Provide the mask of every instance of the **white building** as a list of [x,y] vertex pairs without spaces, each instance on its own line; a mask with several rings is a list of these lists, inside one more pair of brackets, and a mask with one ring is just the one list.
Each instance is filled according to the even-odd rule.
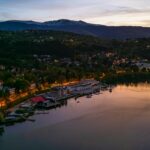
[[150,69],[150,63],[142,63],[138,62],[140,63],[136,63],[136,66],[140,67],[138,68],[141,69],[145,68],[146,69]]
[[34,90],[36,88],[36,84],[34,83],[31,84],[29,89],[32,90]]
[[68,89],[70,92],[70,93],[77,94],[90,94],[99,90],[100,88],[100,86],[99,81],[93,80],[83,80],[78,84],[73,86],[69,86]]
[[15,93],[15,88],[10,88],[9,90],[9,94],[12,95],[16,94]]

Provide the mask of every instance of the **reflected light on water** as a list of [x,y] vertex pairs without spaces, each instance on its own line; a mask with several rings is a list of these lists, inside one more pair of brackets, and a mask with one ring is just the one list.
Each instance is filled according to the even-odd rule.
[[93,95],[92,98],[82,97],[76,100],[72,99],[68,100],[61,108],[54,109],[48,111],[49,113],[45,115],[36,115],[32,117],[37,120],[35,123],[27,122],[10,127],[7,127],[4,135],[0,139],[1,150],[8,150],[12,149],[19,150],[24,150],[29,149],[36,150],[40,150],[41,146],[45,150],[50,150],[48,149],[57,150],[93,150],[149,150],[150,148],[150,85],[146,84],[139,84],[137,85],[131,85],[129,86],[121,85],[114,87],[112,93],[108,91],[102,91],[102,94],[98,95]]

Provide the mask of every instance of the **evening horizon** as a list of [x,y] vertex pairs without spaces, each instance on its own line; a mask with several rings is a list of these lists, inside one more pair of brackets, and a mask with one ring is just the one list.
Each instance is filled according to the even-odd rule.
[[94,2],[90,0],[86,1],[87,0],[80,1],[78,0],[74,2],[71,0],[72,1],[64,0],[62,1],[58,0],[52,1],[46,0],[40,1],[30,0],[24,1],[20,0],[0,0],[0,20],[2,21],[13,20],[31,20],[41,22],[53,20],[65,19],[74,20],[81,20],[89,23],[106,25],[113,26],[141,26],[150,27],[150,18],[149,20],[150,12],[150,8],[148,4],[150,4],[148,0],[141,1],[137,0],[128,1],[130,0],[125,1],[113,0],[110,1],[106,0],[98,0],[94,1]]

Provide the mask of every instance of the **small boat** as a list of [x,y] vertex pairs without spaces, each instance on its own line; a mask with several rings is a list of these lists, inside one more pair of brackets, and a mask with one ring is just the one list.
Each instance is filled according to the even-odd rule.
[[26,116],[25,118],[24,114],[18,114],[14,112],[10,113],[5,119],[5,123],[10,121],[11,122],[17,123],[18,122],[22,122],[26,120]]
[[86,96],[88,97],[86,98],[92,98],[92,94],[90,94]]
[[111,94],[112,90],[112,86],[109,85],[109,91]]
[[79,94],[75,96],[75,100],[76,100],[82,96]]
[[34,122],[37,120],[28,118],[27,120],[26,118],[27,121]]
[[39,115],[43,114],[46,115],[44,114],[49,114],[49,112],[41,111],[43,112],[36,112],[35,115]]
[[99,92],[101,91],[98,91],[93,94],[97,95],[102,94]]
[[50,108],[57,108],[55,107],[62,105],[58,102],[55,102],[55,103],[48,100],[47,101],[41,102],[40,101],[37,105],[37,108],[49,109]]
[[110,94],[112,91],[111,87],[109,90]]
[[6,117],[4,122],[6,126],[14,125],[16,122],[16,117],[11,116],[7,116],[9,117]]
[[23,109],[33,109],[33,106],[30,104],[21,104],[19,107]]
[[34,114],[34,110],[30,108],[20,108],[16,110],[15,113],[18,114],[25,116],[23,117],[28,117],[33,115]]

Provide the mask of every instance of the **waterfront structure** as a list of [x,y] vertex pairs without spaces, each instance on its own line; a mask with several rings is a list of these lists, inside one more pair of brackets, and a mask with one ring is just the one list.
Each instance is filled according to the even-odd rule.
[[37,96],[35,97],[34,97],[30,100],[34,103],[37,103],[46,101],[46,99],[42,96]]
[[95,80],[83,80],[79,82],[80,83],[72,86],[68,86],[68,91],[69,89],[70,93],[77,94],[82,94],[80,95],[84,94],[82,95],[87,94],[92,94],[92,93],[97,91],[100,90],[100,82]]

